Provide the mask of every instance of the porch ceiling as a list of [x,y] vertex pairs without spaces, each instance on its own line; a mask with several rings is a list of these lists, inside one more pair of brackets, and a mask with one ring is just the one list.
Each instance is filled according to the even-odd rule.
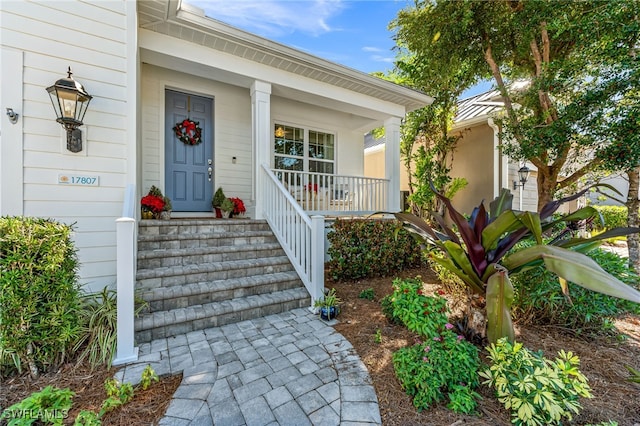
[[[192,43],[265,66],[349,91],[353,93],[400,106],[407,112],[430,104],[433,99],[426,94],[400,86],[335,63],[317,57],[238,29],[216,20],[206,17],[203,11],[178,0],[146,0],[138,3],[138,16],[140,28],[169,36],[175,39]],[[216,70],[216,79],[244,87],[249,87],[254,78],[250,76]],[[143,61],[173,67],[180,58],[168,58],[149,50],[141,49],[141,57]],[[270,81],[273,85],[273,95],[305,101],[305,92]],[[190,62],[188,69],[198,75],[211,77],[211,66]],[[383,114],[372,114],[372,109],[363,108],[355,113],[371,119],[384,119]],[[327,96],[325,106],[334,109],[341,109],[339,103]],[[314,96],[313,103],[318,104],[318,97]],[[353,113],[353,104],[348,109]]]

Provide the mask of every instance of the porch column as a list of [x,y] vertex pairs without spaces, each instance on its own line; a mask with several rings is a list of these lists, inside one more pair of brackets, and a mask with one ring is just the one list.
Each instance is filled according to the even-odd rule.
[[255,80],[251,86],[252,124],[253,154],[254,177],[252,187],[252,195],[255,205],[255,219],[263,219],[264,194],[262,190],[263,186],[263,172],[261,169],[261,164],[270,164],[271,128],[270,100],[271,88],[271,84],[261,81]]
[[389,180],[387,207],[389,212],[397,212],[401,210],[400,201],[400,124],[401,120],[400,117],[391,117],[384,121],[385,133],[385,178]]

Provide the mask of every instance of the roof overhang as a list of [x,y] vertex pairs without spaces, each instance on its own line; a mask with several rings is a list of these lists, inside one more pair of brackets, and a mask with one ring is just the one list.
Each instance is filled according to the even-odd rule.
[[248,88],[254,80],[261,80],[272,84],[273,95],[305,101],[318,102],[318,97],[326,98],[328,107],[339,110],[341,102],[352,113],[354,105],[365,117],[381,119],[385,116],[404,116],[405,113],[431,104],[433,98],[425,94],[323,59],[244,31],[205,16],[204,11],[179,0],[149,0],[138,3],[139,39],[141,61],[175,69],[177,63],[190,73],[210,77],[213,69],[217,80]]

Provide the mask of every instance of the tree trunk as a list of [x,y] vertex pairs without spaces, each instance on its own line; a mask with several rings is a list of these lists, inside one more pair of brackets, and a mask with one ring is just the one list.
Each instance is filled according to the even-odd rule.
[[543,170],[539,168],[538,171],[537,180],[538,194],[537,211],[540,212],[545,205],[549,202],[553,200],[555,189],[556,184],[557,184],[556,180],[551,177],[546,175]]
[[[629,188],[626,205],[628,209],[628,218],[627,225],[631,227],[640,227],[639,209],[640,207],[639,191],[640,179],[640,165],[634,169],[627,171],[629,184]],[[640,234],[636,233],[627,236],[629,255],[629,267],[634,269],[640,274]]]

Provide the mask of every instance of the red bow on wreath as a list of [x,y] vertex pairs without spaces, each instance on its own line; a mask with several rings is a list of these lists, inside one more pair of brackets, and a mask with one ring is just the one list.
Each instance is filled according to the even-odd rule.
[[178,123],[173,127],[173,129],[177,138],[185,144],[190,145],[197,145],[202,142],[201,135],[202,137],[202,130],[199,126],[199,123],[188,118]]

